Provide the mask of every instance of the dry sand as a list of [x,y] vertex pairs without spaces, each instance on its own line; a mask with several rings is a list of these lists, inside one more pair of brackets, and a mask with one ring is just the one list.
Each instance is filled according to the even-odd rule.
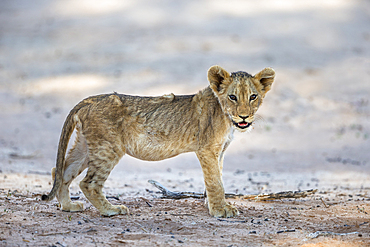
[[[370,107],[369,103],[370,49],[370,5],[368,1],[271,1],[96,1],[80,0],[26,1],[17,0],[0,2],[0,246],[95,246],[124,245],[153,246],[157,245],[216,246],[370,246]],[[78,101],[90,95],[114,92],[140,95],[185,94],[194,93],[207,86],[206,70],[216,63],[230,71],[243,70],[253,74],[266,67],[273,67],[277,72],[276,82],[258,113],[265,119],[257,122],[252,133],[238,133],[226,154],[224,166],[224,182],[226,191],[247,194],[269,193],[290,190],[319,189],[312,197],[265,202],[230,200],[242,213],[236,218],[219,220],[209,216],[202,199],[164,200],[146,180],[153,179],[176,191],[204,191],[200,166],[194,154],[185,154],[160,162],[144,162],[125,156],[114,170],[103,189],[114,204],[122,203],[129,207],[131,215],[102,218],[79,191],[78,180],[72,184],[72,195],[85,203],[87,209],[81,213],[60,212],[56,199],[50,203],[40,202],[38,195],[51,189],[50,169],[55,165],[56,151],[61,127],[68,112]],[[321,231],[318,236],[309,235]]]

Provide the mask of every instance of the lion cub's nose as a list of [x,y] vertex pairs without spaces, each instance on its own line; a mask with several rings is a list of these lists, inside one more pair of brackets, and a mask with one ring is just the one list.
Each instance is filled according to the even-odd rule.
[[239,117],[243,119],[243,121],[249,117],[250,116],[243,116],[239,115]]

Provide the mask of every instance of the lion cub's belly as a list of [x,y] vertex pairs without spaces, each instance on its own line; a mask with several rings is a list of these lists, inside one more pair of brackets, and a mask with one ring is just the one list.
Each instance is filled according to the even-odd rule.
[[178,155],[182,153],[195,151],[195,147],[194,143],[188,142],[180,137],[181,138],[159,138],[152,135],[146,134],[140,134],[131,136],[128,140],[125,141],[125,149],[127,154],[131,156],[142,160],[151,161],[157,161],[173,157]]

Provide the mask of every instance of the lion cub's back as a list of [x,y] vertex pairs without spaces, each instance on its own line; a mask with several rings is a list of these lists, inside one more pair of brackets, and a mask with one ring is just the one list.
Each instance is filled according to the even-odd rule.
[[192,100],[193,96],[175,96],[172,94],[159,97],[139,97],[130,98],[133,96],[124,97],[122,100],[127,107],[127,114],[124,120],[123,125],[125,129],[124,133],[126,140],[125,139],[126,152],[131,156],[145,160],[160,160],[172,157],[181,153],[194,151],[197,147],[198,119],[193,108]]
[[83,125],[84,133],[88,139],[108,138],[115,143],[119,142],[123,147],[126,153],[134,157],[145,160],[160,160],[172,157],[185,152],[190,152],[195,150],[197,141],[198,117],[192,103],[193,95],[185,96],[176,96],[172,94],[158,97],[145,97],[117,94],[109,94],[95,96],[88,98],[84,101],[87,107],[80,110],[78,115],[82,119]]

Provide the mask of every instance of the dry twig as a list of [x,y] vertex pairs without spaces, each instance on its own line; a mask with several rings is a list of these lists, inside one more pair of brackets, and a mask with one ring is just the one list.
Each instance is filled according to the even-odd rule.
[[325,208],[328,208],[329,207],[324,201],[321,196],[320,199],[323,204],[324,204]]
[[[261,201],[281,199],[288,198],[303,198],[313,194],[317,192],[317,189],[310,189],[312,190],[298,191],[287,191],[275,193],[266,194],[252,195],[248,195],[229,193],[225,193],[226,198],[238,199],[251,200]],[[149,180],[148,182],[157,188],[162,192],[162,198],[169,199],[177,199],[192,198],[196,198],[200,199],[205,197],[204,193],[194,192],[174,192],[169,190],[158,182],[153,180]]]
[[310,239],[316,238],[320,236],[333,236],[331,235],[340,236],[344,236],[354,234],[358,234],[358,232],[341,233],[337,233],[328,231],[316,231],[315,233],[311,233],[306,236]]
[[67,231],[65,232],[57,232],[43,233],[37,235],[40,236],[45,236],[56,235],[63,234],[67,234],[71,233],[71,231]]

